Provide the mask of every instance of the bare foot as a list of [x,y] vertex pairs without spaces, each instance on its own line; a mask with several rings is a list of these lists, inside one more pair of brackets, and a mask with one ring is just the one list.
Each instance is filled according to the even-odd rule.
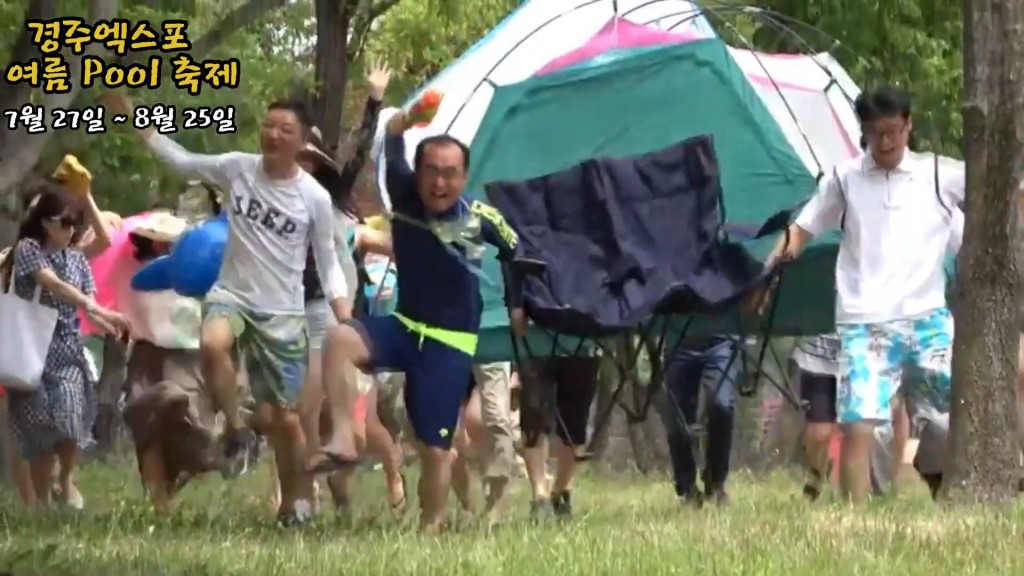
[[389,481],[389,504],[392,511],[396,514],[400,514],[404,513],[407,507],[406,482],[404,475],[399,475],[398,481]]
[[441,521],[436,522],[421,524],[421,533],[428,535],[437,536],[443,533],[447,527],[444,521]]
[[508,483],[508,478],[498,477],[500,478],[490,478],[485,480],[485,513],[492,514],[499,508],[505,494]]
[[329,474],[358,466],[362,462],[358,457],[352,458],[336,453],[330,451],[325,447],[307,461],[307,472],[315,474]]

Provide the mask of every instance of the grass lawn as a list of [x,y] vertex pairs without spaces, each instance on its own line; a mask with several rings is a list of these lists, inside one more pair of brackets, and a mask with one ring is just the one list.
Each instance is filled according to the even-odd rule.
[[11,492],[0,493],[0,571],[19,576],[237,575],[476,574],[494,576],[509,574],[630,574],[787,575],[884,575],[915,576],[1024,574],[1023,509],[945,509],[932,505],[918,486],[893,499],[876,501],[857,511],[833,501],[810,505],[797,498],[798,483],[785,473],[759,480],[739,473],[732,483],[732,503],[728,508],[695,510],[677,505],[664,478],[620,477],[584,477],[573,496],[578,516],[571,522],[534,525],[526,520],[527,487],[517,481],[505,522],[490,529],[468,523],[439,538],[418,535],[412,513],[398,521],[384,511],[382,477],[368,472],[359,479],[359,493],[367,498],[354,519],[344,520],[327,513],[305,530],[276,529],[265,501],[270,477],[265,470],[230,484],[211,477],[187,487],[173,517],[157,520],[144,504],[134,468],[92,466],[82,472],[80,484],[88,506],[85,513],[56,512],[33,516],[16,510]]

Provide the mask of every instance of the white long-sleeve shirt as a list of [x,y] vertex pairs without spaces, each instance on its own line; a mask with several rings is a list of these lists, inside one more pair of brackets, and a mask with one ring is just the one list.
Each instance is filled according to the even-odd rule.
[[327,300],[348,296],[348,286],[338,261],[335,243],[335,221],[330,196],[314,178],[301,169],[293,179],[272,181],[263,171],[261,155],[234,152],[215,155],[193,154],[164,135],[153,134],[147,143],[158,157],[184,176],[202,179],[220,186],[230,198],[230,206],[225,206],[229,226],[228,239],[218,280],[207,298],[211,301],[226,301],[239,304],[255,312],[274,315],[302,315],[304,311],[302,275],[308,247],[312,245],[320,280]]
[[951,222],[950,238],[948,244],[948,251],[957,256],[962,246],[965,221],[965,216],[961,209],[956,206],[953,210]]
[[353,252],[356,237],[358,233],[358,222],[336,209],[332,212],[335,220],[335,242],[337,249],[337,258],[348,287],[350,291],[348,296],[351,303],[356,297],[355,291],[358,285],[358,272]]
[[894,171],[880,168],[866,155],[839,166],[822,179],[818,191],[796,218],[796,225],[815,236],[838,227],[846,214],[836,267],[837,306],[836,323],[873,323],[916,318],[946,305],[944,263],[948,248],[957,247],[962,234],[962,216],[956,208],[964,200],[964,173],[939,166],[937,183],[933,156],[908,153]]

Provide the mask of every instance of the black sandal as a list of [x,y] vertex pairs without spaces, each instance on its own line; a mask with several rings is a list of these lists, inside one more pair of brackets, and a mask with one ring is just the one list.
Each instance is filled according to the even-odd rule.
[[349,459],[337,454],[325,451],[321,451],[316,457],[318,460],[313,464],[307,467],[307,472],[314,474],[328,474],[342,470],[359,466],[362,460],[356,459]]

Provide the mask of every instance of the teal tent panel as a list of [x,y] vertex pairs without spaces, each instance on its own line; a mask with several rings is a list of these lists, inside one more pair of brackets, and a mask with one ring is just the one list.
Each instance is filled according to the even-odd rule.
[[[509,330],[508,310],[504,302],[504,287],[500,265],[497,260],[497,250],[488,246],[482,261],[481,268],[487,277],[494,280],[494,284],[482,281],[481,288],[483,303],[483,313],[476,359],[480,362],[505,362],[514,360],[511,336]],[[533,353],[539,355],[549,355],[553,349],[563,354],[572,354],[580,344],[579,339],[567,337],[556,338],[534,327],[527,337],[527,344]]]
[[[528,179],[562,170],[590,158],[634,155],[656,150],[692,136],[712,134],[720,164],[726,219],[739,223],[760,223],[779,210],[795,207],[815,190],[815,181],[756,92],[718,38],[695,42],[638,49],[606,61],[568,68],[497,89],[472,145],[472,163],[468,188],[475,199],[481,199],[484,184],[495,181]],[[801,259],[790,265],[781,285],[775,333],[814,334],[834,328],[834,285],[835,237],[816,242]],[[483,268],[500,286],[482,286],[485,309],[478,358],[490,361],[511,359],[511,349],[499,267],[489,251]],[[736,314],[699,318],[691,327],[690,334],[736,333]],[[763,258],[775,241],[774,237],[751,244],[751,251]],[[551,339],[537,333],[530,342],[537,350],[551,345]]]
[[566,69],[497,89],[472,144],[473,163],[468,187],[480,191],[483,184],[494,181],[526,179],[557,172],[590,158],[634,155],[657,150],[692,136],[712,134],[720,164],[727,219],[736,222],[760,222],[778,210],[791,207],[813,191],[814,180],[762,101],[733,60],[722,40],[711,39],[642,50],[597,66]]

